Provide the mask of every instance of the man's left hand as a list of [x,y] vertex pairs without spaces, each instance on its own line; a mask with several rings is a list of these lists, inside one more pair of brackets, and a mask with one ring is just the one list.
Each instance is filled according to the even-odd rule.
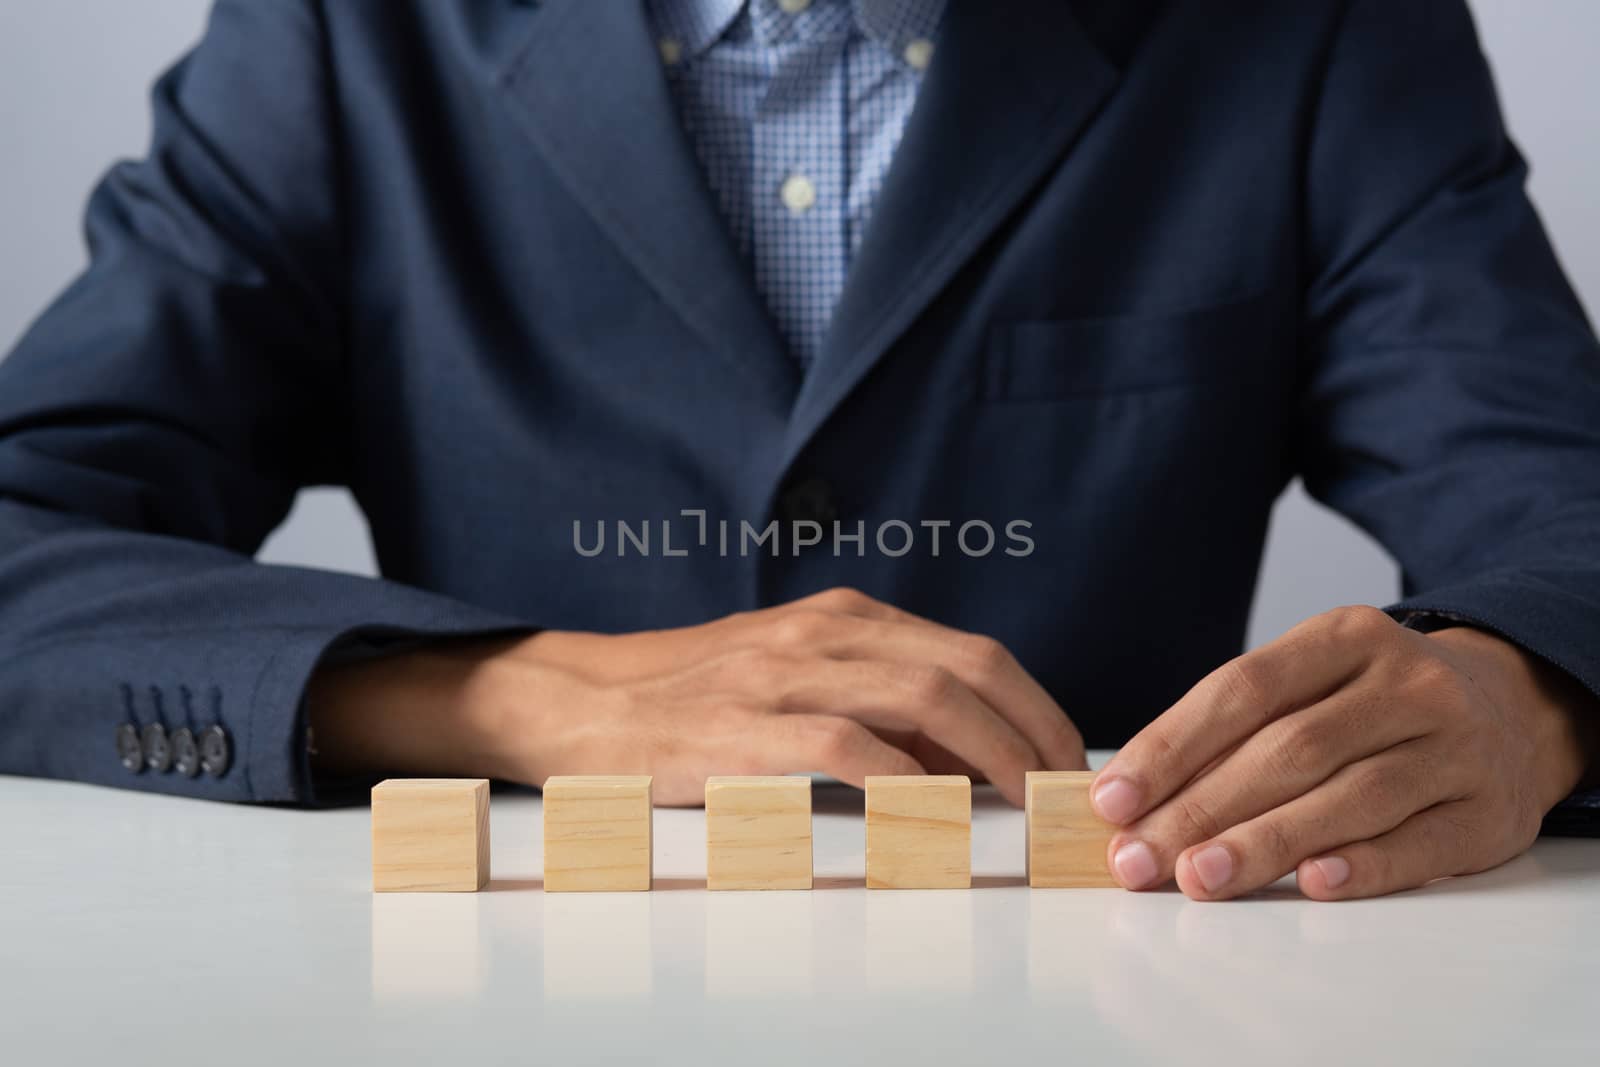
[[1098,775],[1091,796],[1100,816],[1121,826],[1108,853],[1116,878],[1129,889],[1154,888],[1173,879],[1190,898],[1216,901],[1252,892],[1294,871],[1302,893],[1320,901],[1369,897],[1496,866],[1530,847],[1543,815],[1585,777],[1596,699],[1568,676],[1486,631],[1459,626],[1427,634],[1406,629],[1375,608],[1348,607],[1319,616],[1213,672],[1127,744]]

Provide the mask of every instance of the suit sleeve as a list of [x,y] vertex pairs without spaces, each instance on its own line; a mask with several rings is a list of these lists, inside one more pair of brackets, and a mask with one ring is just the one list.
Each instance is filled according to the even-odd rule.
[[1568,672],[1600,695],[1600,348],[1525,193],[1526,166],[1506,135],[1489,71],[1463,0],[1422,0],[1404,4],[1362,0],[1349,5],[1329,56],[1306,167],[1307,324],[1300,460],[1309,491],[1374,534],[1402,564],[1404,599],[1391,612],[1442,614],[1496,633]]
[[[47,776],[235,801],[311,801],[301,703],[308,677],[330,650],[368,649],[430,637],[522,629],[522,623],[399,584],[254,563],[252,553],[286,514],[299,487],[347,480],[349,399],[344,371],[340,161],[326,46],[318,10],[309,0],[220,0],[201,44],[154,88],[154,140],[145,161],[117,166],[92,195],[86,225],[92,263],[0,363],[0,773]],[[230,742],[228,767],[222,774],[132,773],[118,761],[117,729],[154,723],[198,732],[220,724]]]

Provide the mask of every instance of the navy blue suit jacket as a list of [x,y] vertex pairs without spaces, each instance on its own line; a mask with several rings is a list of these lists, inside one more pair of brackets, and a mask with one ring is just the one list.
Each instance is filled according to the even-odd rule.
[[[640,5],[619,0],[221,0],[201,45],[157,84],[151,154],[108,174],[87,212],[92,263],[0,366],[0,770],[239,800],[308,800],[301,701],[307,678],[329,650],[537,626],[615,631],[688,624],[846,584],[933,618],[1000,637],[1073,716],[1092,745],[1118,744],[1241,646],[1270,507],[1291,476],[1375,535],[1404,565],[1407,608],[1450,613],[1508,637],[1600,690],[1600,361],[1595,338],[1540,229],[1463,0],[956,1],[819,362],[803,379],[767,317],[678,125]],[[572,523],[671,519],[683,508],[759,528],[777,515],[836,513],[846,532],[892,520],[1030,521],[1031,555],[941,553],[753,552],[581,556]],[[370,520],[382,581],[255,564],[250,557],[304,486],[348,485]],[[220,777],[125,773],[112,740],[118,723],[217,719],[235,738],[234,765]]]

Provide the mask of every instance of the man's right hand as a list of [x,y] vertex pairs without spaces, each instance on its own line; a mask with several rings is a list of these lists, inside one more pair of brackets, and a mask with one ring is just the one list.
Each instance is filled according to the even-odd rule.
[[439,645],[405,655],[323,670],[313,680],[308,703],[318,769],[337,773],[444,774],[492,777],[538,785],[553,774],[652,773],[658,804],[698,805],[707,775],[821,772],[858,787],[872,774],[964,773],[990,781],[1020,806],[1026,770],[1085,768],[1082,738],[1059,706],[996,640],[935,624],[848,589],[833,589],[792,603],[680,629],[617,635],[548,631],[515,641]]

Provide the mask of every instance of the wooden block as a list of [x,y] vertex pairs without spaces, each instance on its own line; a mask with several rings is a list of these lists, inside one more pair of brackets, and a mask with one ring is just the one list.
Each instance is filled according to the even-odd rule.
[[869,776],[866,780],[866,881],[868,889],[885,888],[916,889],[971,888],[971,783],[967,776],[946,776]]
[[390,779],[377,784],[371,792],[373,888],[375,892],[472,892],[483,888],[490,878],[489,783],[487,779]]
[[652,778],[648,776],[558,776],[548,779],[543,787],[544,837],[544,889],[549,892],[618,891],[643,891],[652,888]]
[[1090,787],[1096,772],[1027,772],[1025,780],[1026,870],[1031,888],[1071,888],[1118,887],[1107,865],[1107,848],[1117,828],[1101,820],[1090,807]]
[[813,885],[811,780],[807,777],[781,776],[714,777],[708,778],[705,788],[705,812],[707,835],[707,890],[809,890]]

